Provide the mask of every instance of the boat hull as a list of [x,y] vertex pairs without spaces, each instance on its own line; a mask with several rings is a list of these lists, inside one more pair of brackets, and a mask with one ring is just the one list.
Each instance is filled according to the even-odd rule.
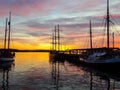
[[92,63],[86,62],[87,65],[97,67],[95,68],[108,69],[115,69],[113,68],[119,69],[120,67],[120,62],[110,63]]
[[86,61],[88,60],[84,61],[85,66],[86,65],[92,67],[96,69],[103,70],[101,71],[113,72],[118,73],[119,72],[120,64],[120,58],[113,58],[115,59],[111,59],[99,61],[95,62],[94,60],[89,61],[91,60]]
[[0,58],[0,62],[3,62],[14,61],[14,58],[10,57],[12,58]]
[[0,51],[0,62],[1,62],[14,61],[15,53],[16,52],[11,51],[8,49],[2,49],[4,50]]

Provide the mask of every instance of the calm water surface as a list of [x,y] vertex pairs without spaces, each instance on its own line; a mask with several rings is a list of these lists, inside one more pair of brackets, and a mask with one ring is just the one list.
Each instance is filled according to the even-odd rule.
[[88,69],[86,67],[78,66],[71,64],[67,62],[61,63],[50,62],[48,53],[17,53],[15,59],[16,60],[12,63],[1,63],[0,66],[0,90],[120,90],[120,77],[118,76],[113,75],[105,73],[100,74],[102,73],[101,72]]

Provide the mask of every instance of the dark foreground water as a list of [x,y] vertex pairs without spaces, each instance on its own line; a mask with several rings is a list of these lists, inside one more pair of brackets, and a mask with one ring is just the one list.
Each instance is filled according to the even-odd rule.
[[[120,78],[118,74],[118,76],[106,73],[104,73],[90,69],[86,68],[87,67],[78,66],[71,64],[67,62],[61,63],[50,62],[49,59],[49,54],[47,53],[17,53],[15,59],[15,61],[11,63],[0,63],[0,90],[120,90]],[[118,72],[120,71],[118,68]]]

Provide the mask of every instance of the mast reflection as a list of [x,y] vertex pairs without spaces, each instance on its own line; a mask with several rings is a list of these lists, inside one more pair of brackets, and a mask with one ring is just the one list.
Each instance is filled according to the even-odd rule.
[[120,85],[120,79],[119,75],[112,74],[108,73],[106,73],[92,69],[89,69],[85,67],[85,68],[84,70],[84,66],[83,69],[86,73],[84,74],[87,74],[88,78],[88,79],[90,82],[90,90],[95,90],[95,88],[99,89],[100,90],[117,90],[115,89],[120,87],[116,87]]
[[[100,70],[98,70],[93,68],[87,67],[83,65],[79,64],[81,65],[79,65],[75,63],[67,62],[70,64],[71,64],[79,70],[81,70],[81,72],[84,72],[83,77],[80,73],[80,77],[82,77],[82,78],[85,82],[85,84],[87,84],[89,89],[87,90],[119,90],[120,88],[120,78],[119,69],[118,72],[119,73],[107,72]],[[71,68],[70,66],[69,68]]]
[[54,60],[54,58],[52,58],[51,60],[50,58],[51,68],[51,72],[52,80],[52,84],[55,90],[59,90],[59,86],[60,72],[59,68],[60,64],[59,66],[60,62],[58,60]]
[[12,69],[13,66],[14,68],[15,63],[14,65],[14,61],[10,62],[0,62],[0,73],[2,76],[2,80],[1,78],[2,82],[2,85],[1,86],[2,90],[9,90],[9,71],[13,70]]

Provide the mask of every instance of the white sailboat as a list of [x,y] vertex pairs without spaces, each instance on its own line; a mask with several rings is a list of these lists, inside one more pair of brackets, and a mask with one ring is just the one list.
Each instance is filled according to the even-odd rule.
[[110,48],[109,45],[109,24],[110,20],[109,17],[110,19],[109,14],[109,0],[107,0],[107,19],[106,17],[107,25],[107,47],[105,48],[98,48],[98,51],[100,52],[94,52],[94,48],[92,51],[92,40],[91,25],[91,21],[90,24],[90,38],[91,44],[90,42],[91,48],[91,54],[87,55],[89,56],[84,60],[84,63],[90,66],[95,66],[93,67],[99,68],[103,70],[107,69],[108,70],[116,69],[120,68],[120,51],[118,51],[118,50],[114,48]]
[[[5,33],[4,48],[5,49],[1,49],[0,52],[0,61],[13,61],[14,60],[15,52],[13,52],[10,48],[10,36],[11,22],[11,13],[10,11],[9,18],[9,22],[7,18],[6,20],[6,24]],[[8,24],[9,28],[7,28],[7,26]],[[7,36],[8,34],[8,38]]]

